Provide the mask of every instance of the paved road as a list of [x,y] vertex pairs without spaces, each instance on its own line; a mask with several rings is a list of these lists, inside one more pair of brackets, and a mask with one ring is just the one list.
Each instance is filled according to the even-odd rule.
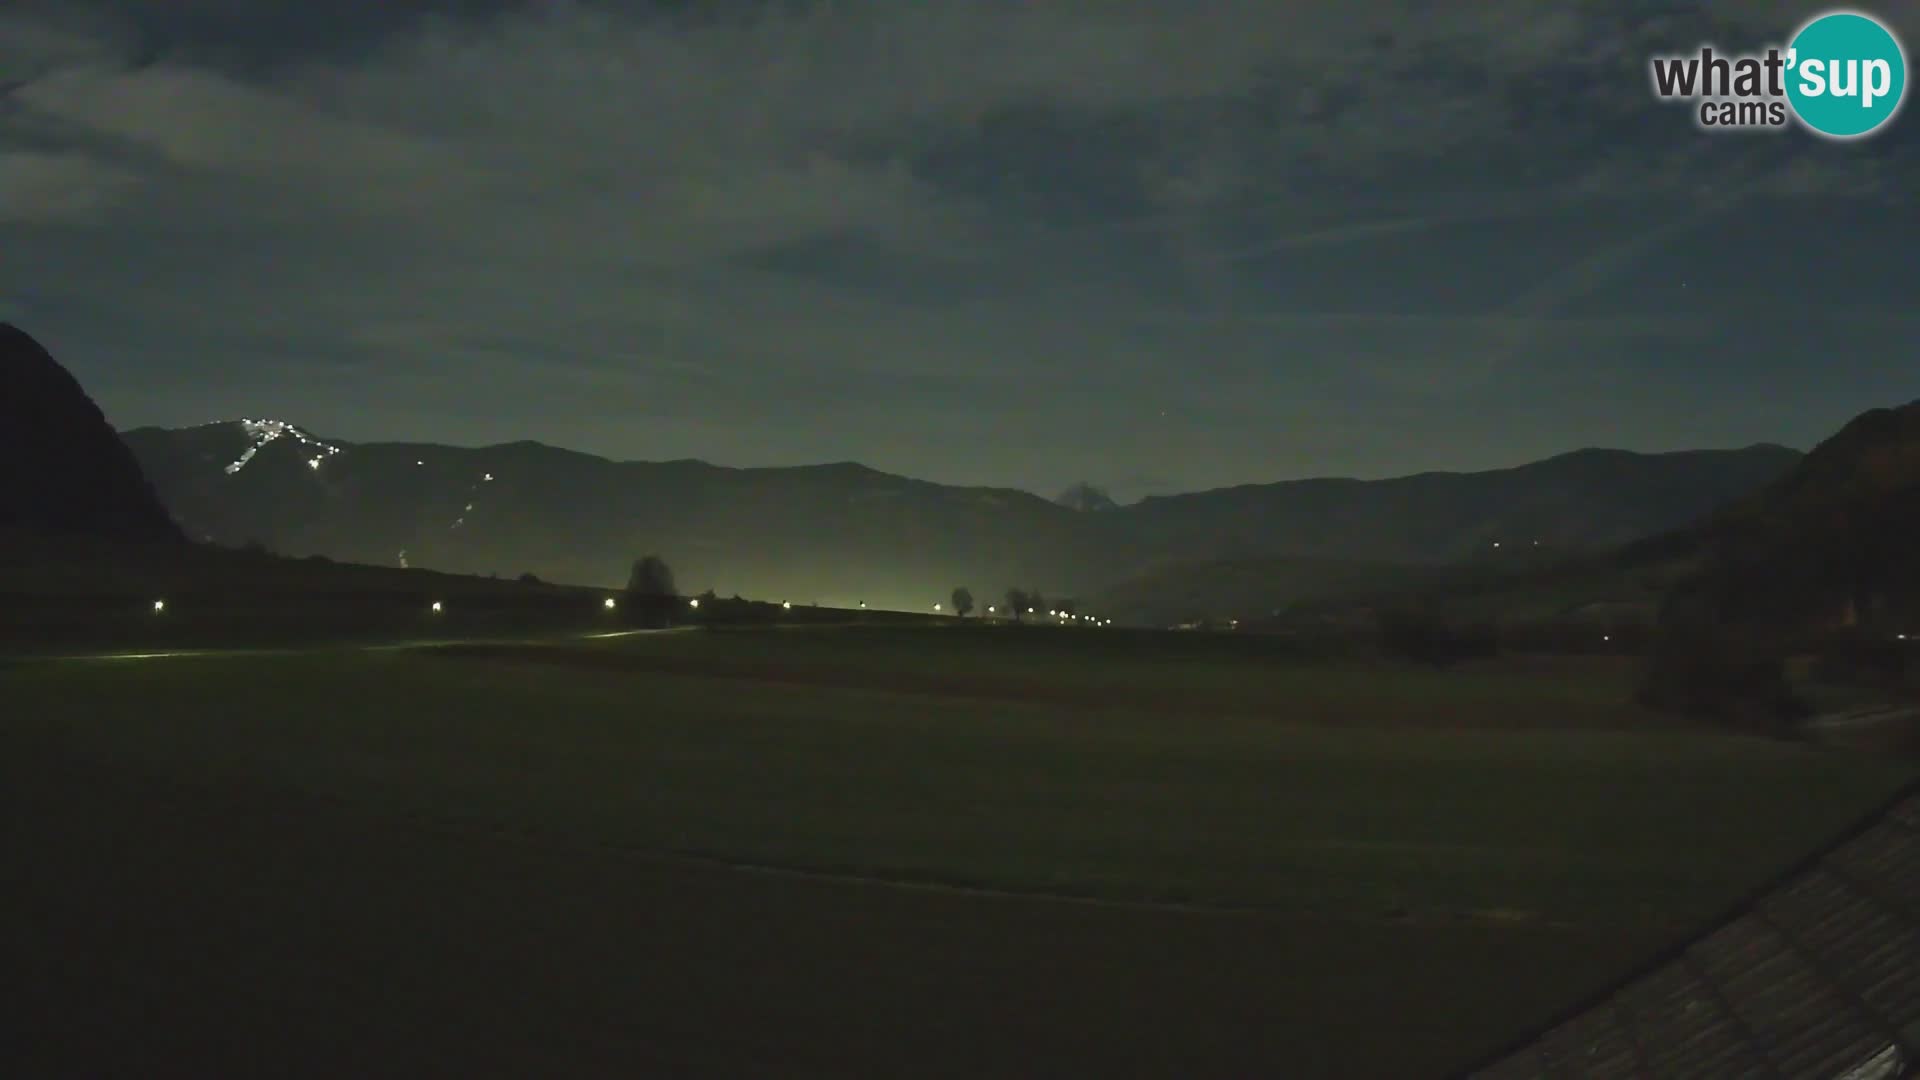
[[406,641],[363,644],[328,644],[292,647],[258,647],[111,652],[47,655],[25,655],[8,658],[15,662],[103,662],[190,658],[209,658],[255,656],[284,656],[347,652],[387,652],[467,645],[542,645],[576,641],[604,640],[691,630],[696,627],[677,627],[668,629],[641,629],[581,634],[563,634],[518,639],[490,637],[418,639]]

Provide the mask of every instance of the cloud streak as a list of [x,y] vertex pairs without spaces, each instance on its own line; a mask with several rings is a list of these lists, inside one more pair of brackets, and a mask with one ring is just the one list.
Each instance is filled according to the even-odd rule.
[[[1681,23],[1623,25],[1613,5],[1509,1],[1436,12],[1420,4],[1154,3],[889,3],[862,1],[737,8],[728,18],[673,16],[641,4],[476,4],[468,15],[420,20],[349,7],[329,48],[301,51],[274,4],[180,7],[174,21],[130,5],[50,5],[0,19],[0,70],[22,73],[0,104],[0,300],[66,338],[126,422],[183,422],[293,386],[302,424],[348,437],[415,435],[369,426],[429,412],[440,438],[518,432],[619,455],[702,456],[741,463],[847,456],[944,478],[1057,486],[1110,454],[1093,432],[1146,421],[1170,457],[1113,467],[1201,484],[1343,468],[1272,432],[1405,393],[1431,401],[1483,399],[1494,379],[1584,386],[1578,359],[1631,339],[1698,340],[1699,318],[1659,311],[1625,322],[1591,307],[1666,251],[1665,221],[1699,221],[1735,168],[1771,197],[1885,198],[1912,176],[1910,150],[1813,158],[1804,142],[1706,140],[1645,99],[1643,42],[1694,32]],[[1630,192],[1645,203],[1628,230],[1541,253],[1552,270],[1520,279],[1480,264],[1473,236],[1550,234]],[[1767,12],[1715,26],[1778,35]],[[236,28],[214,48],[188,31],[213,24]]]

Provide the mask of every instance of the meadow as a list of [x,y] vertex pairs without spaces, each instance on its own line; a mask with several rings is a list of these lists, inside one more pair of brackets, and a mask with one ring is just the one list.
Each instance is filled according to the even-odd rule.
[[1433,1075],[1458,1067],[1705,921],[1913,776],[1891,760],[1681,728],[1624,704],[1633,671],[1619,658],[1500,659],[1443,670],[1298,651],[1255,637],[946,625],[712,630],[418,649],[20,663],[0,669],[11,866],[27,873],[3,893],[7,925],[25,928],[45,1065],[88,1054],[178,1056],[212,1070],[268,1061],[293,1068],[568,1073],[967,1075],[1089,1070],[1108,1075]]

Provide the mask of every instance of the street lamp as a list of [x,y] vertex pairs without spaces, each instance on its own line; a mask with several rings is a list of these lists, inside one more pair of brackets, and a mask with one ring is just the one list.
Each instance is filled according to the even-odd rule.
[[434,613],[441,613],[443,610],[443,603],[439,601],[434,601],[430,606],[430,610]]
[[699,598],[692,598],[689,602],[691,608],[697,609],[700,605]]
[[163,613],[166,607],[166,602],[163,600],[155,600],[152,605],[152,610],[154,614],[159,614]]
[[609,597],[603,601],[603,607],[609,611],[614,610],[617,606],[616,599]]
[[933,606],[933,610],[936,612],[940,612],[942,609],[942,604],[937,602]]
[[792,610],[792,604],[789,600],[782,603],[783,610]]

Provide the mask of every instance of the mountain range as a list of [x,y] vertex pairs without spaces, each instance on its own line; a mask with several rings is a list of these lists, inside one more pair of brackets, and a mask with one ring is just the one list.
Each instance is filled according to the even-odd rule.
[[[1014,489],[949,486],[893,475],[852,463],[776,468],[727,468],[696,461],[620,462],[527,441],[472,449],[420,443],[350,443],[328,439],[284,421],[247,419],[183,429],[142,428],[122,435],[175,517],[192,537],[232,545],[257,543],[289,555],[321,554],[344,560],[616,586],[637,556],[658,552],[672,564],[683,589],[832,605],[925,610],[964,583],[987,605],[1010,585],[1087,598],[1144,576],[1206,578],[1218,563],[1255,560],[1337,560],[1344,564],[1438,565],[1485,556],[1499,545],[1571,549],[1604,547],[1685,524],[1786,474],[1802,456],[1782,446],[1656,454],[1586,449],[1516,468],[1472,473],[1434,472],[1388,480],[1312,479],[1155,497],[1124,507],[1084,497],[1053,501]],[[1135,616],[1159,618],[1146,604]]]

